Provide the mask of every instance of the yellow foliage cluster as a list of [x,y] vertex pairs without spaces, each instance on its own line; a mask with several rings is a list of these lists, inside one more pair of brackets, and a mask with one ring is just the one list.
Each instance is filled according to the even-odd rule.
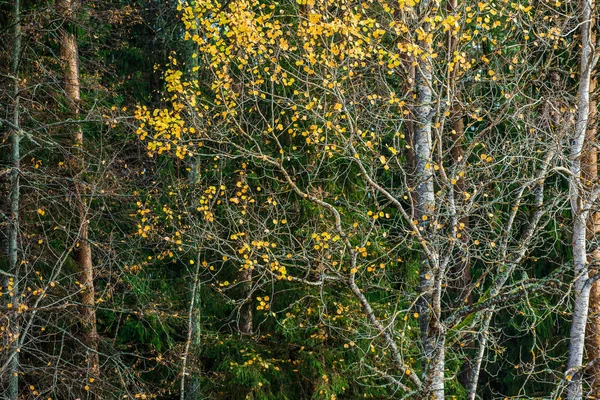
[[[362,77],[368,64],[379,66],[384,73],[391,75],[400,72],[404,60],[411,60],[414,66],[419,60],[436,59],[440,47],[445,46],[448,31],[466,46],[476,35],[496,43],[495,34],[514,27],[509,24],[519,13],[528,18],[532,8],[519,3],[501,4],[483,3],[454,12],[437,9],[423,20],[414,20],[413,13],[419,1],[407,0],[393,2],[369,0],[359,4],[348,1],[312,0],[261,2],[257,0],[235,0],[224,4],[215,0],[200,0],[180,4],[181,17],[186,29],[185,38],[197,46],[190,65],[178,66],[177,56],[172,56],[170,68],[165,72],[169,106],[152,112],[143,107],[137,108],[136,117],[141,123],[137,133],[146,143],[150,155],[173,151],[179,159],[192,155],[196,146],[202,146],[202,138],[213,134],[213,127],[224,122],[233,123],[232,134],[245,136],[249,134],[237,121],[241,114],[257,113],[259,101],[273,101],[273,86],[289,89],[279,103],[282,107],[280,117],[265,121],[264,133],[285,132],[292,136],[301,135],[305,137],[307,153],[314,146],[325,143],[330,157],[340,151],[328,136],[332,134],[343,135],[347,131],[348,111],[343,101],[346,83]],[[456,51],[450,60],[440,61],[440,66],[459,76],[473,69],[479,63],[462,51]],[[400,114],[407,114],[403,102],[391,88],[385,93],[369,93],[371,105],[386,103],[396,106]],[[308,130],[299,123],[316,112],[325,116],[323,125],[313,124]],[[210,93],[198,90],[207,83],[196,75],[199,70],[209,73]],[[331,97],[330,101],[311,95],[314,90],[325,92]],[[559,40],[559,32],[552,31],[542,34],[548,39]],[[489,80],[499,80],[497,71],[489,68]]]

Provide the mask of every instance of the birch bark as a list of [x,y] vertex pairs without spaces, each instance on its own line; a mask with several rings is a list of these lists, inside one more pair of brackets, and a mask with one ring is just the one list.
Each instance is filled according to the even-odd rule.
[[[588,370],[591,387],[591,395],[595,398],[600,398],[600,281],[596,281],[591,285],[589,303],[589,316],[586,331],[586,353],[591,366]],[[592,79],[590,87],[590,110],[588,127],[586,133],[586,143],[582,160],[582,174],[586,187],[591,187],[598,184],[598,155],[596,133],[596,100],[593,95],[597,84],[596,79]],[[590,269],[589,273],[591,277],[597,274],[600,263],[600,249],[597,244],[600,231],[600,213],[596,211],[589,216],[587,223],[587,239],[595,246],[588,255]]]
[[583,390],[581,377],[585,343],[585,334],[588,314],[590,291],[591,287],[588,283],[589,273],[587,258],[587,221],[589,213],[590,199],[587,198],[582,180],[582,159],[590,110],[591,73],[593,69],[594,51],[594,44],[592,40],[592,19],[593,0],[582,0],[580,75],[580,84],[578,94],[578,110],[575,131],[571,142],[570,165],[569,192],[571,211],[573,216],[572,235],[573,265],[575,282],[573,286],[574,304],[569,343],[569,351],[566,374],[568,389],[567,400],[582,400]]
[[[435,198],[432,161],[432,124],[433,118],[432,97],[432,64],[431,54],[432,50],[429,35],[430,27],[426,22],[423,27],[425,34],[423,39],[418,41],[418,45],[424,52],[415,71],[416,97],[414,139],[416,194],[417,199],[416,218],[425,232],[429,230],[435,208]],[[420,296],[418,305],[420,327],[423,338],[424,355],[430,362],[424,384],[425,395],[440,400],[444,400],[445,336],[441,324],[441,307],[439,296],[434,296],[439,290],[443,276],[439,270],[439,256],[428,257],[424,255],[421,260],[420,277]],[[420,6],[420,14],[424,15],[428,10],[430,1],[421,1]]]

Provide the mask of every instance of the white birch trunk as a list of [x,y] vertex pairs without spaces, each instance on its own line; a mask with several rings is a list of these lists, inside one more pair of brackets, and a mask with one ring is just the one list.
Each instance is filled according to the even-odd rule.
[[587,219],[589,212],[589,200],[582,191],[583,187],[581,177],[581,160],[589,117],[591,72],[594,57],[593,50],[594,44],[591,40],[591,13],[593,6],[593,0],[582,0],[580,74],[580,83],[578,95],[578,112],[574,135],[571,143],[569,192],[571,209],[573,217],[572,237],[574,280],[574,305],[569,344],[569,352],[567,364],[566,378],[568,382],[567,400],[582,400],[583,392],[581,377],[585,343],[585,334],[588,315],[590,287],[587,283],[589,276],[586,245]]
[[[428,55],[422,58],[415,71],[417,103],[415,110],[416,123],[414,134],[415,171],[417,203],[416,218],[423,227],[424,231],[428,231],[432,215],[435,210],[435,198],[432,163],[432,121],[433,117],[432,102],[432,83],[431,46],[425,39],[417,43]],[[420,327],[423,337],[424,357],[430,361],[425,381],[424,394],[438,400],[444,400],[444,373],[445,365],[444,336],[440,324],[440,307],[434,304],[434,293],[441,284],[442,275],[438,273],[437,257],[431,258],[424,255],[421,262],[420,277],[420,295],[418,306]],[[427,10],[429,2],[424,0],[420,5],[422,10]],[[425,31],[429,31],[429,27],[426,23]]]
[[569,351],[567,366],[566,378],[569,382],[567,399],[571,400],[582,399],[583,392],[581,379],[583,358],[584,354],[586,325],[588,317],[589,297],[591,286],[586,284],[588,279],[587,257],[586,246],[586,218],[581,214],[574,216],[573,231],[573,241],[572,239],[575,278],[574,288],[574,307],[570,332]]

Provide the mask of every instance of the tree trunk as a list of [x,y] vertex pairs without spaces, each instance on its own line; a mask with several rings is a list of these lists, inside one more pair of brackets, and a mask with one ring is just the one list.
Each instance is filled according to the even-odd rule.
[[[14,23],[14,39],[11,71],[13,79],[13,103],[12,122],[13,126],[10,131],[11,141],[10,201],[10,211],[8,227],[8,259],[9,263],[8,274],[5,285],[9,291],[9,306],[16,311],[18,308],[19,286],[18,237],[20,225],[19,220],[20,192],[20,114],[19,107],[20,103],[19,72],[21,49],[21,25],[20,0],[15,0],[13,13]],[[9,328],[8,332],[9,348],[8,389],[7,394],[9,400],[17,400],[19,390],[19,342],[20,328],[19,313],[13,312],[9,322]]]
[[588,274],[586,261],[587,255],[585,247],[586,245],[586,221],[581,212],[574,216],[573,231],[573,241],[572,239],[575,278],[574,291],[574,295],[575,299],[570,333],[569,352],[567,367],[566,378],[568,382],[568,395],[567,399],[571,400],[582,399],[582,391],[581,372],[584,352],[585,338],[585,331],[588,313],[590,286],[586,284],[588,278]]
[[[456,166],[463,162],[465,151],[463,147],[463,142],[465,133],[463,117],[463,112],[459,103],[461,99],[461,95],[457,80],[457,73],[458,69],[454,69],[450,75],[449,90],[455,90],[451,93],[454,101],[450,110],[450,117],[453,119],[452,124],[452,130],[450,150],[450,155],[453,166]],[[464,302],[468,303],[472,303],[472,296],[466,292],[467,286],[471,280],[471,268],[469,259],[464,254],[465,258],[458,261],[454,267],[454,270],[459,276],[456,283],[459,290],[459,299]],[[452,59],[458,46],[458,37],[449,29],[448,36],[448,62]],[[461,234],[460,239],[462,243],[468,243],[468,228],[469,220],[468,216],[465,216],[460,219]],[[466,186],[464,177],[456,176],[457,181],[454,188],[454,192],[459,194],[465,192]],[[448,14],[454,13],[458,5],[457,0],[448,0],[447,7]],[[454,196],[456,201],[461,196]]]
[[[416,182],[417,210],[416,217],[425,233],[429,230],[435,208],[435,201],[432,160],[432,121],[433,117],[432,100],[432,65],[430,56],[424,56],[415,70],[417,103],[415,109],[416,122],[414,132],[415,176]],[[420,328],[423,336],[424,355],[426,359],[431,360],[428,369],[424,390],[425,396],[440,400],[444,400],[444,370],[445,366],[444,351],[444,335],[440,328],[440,308],[434,297],[434,292],[439,284],[438,280],[443,278],[438,274],[439,266],[436,259],[423,255],[420,270],[420,296],[418,304]],[[425,39],[417,43],[427,54],[431,54],[431,46]],[[420,5],[423,13],[428,10],[429,1],[422,1]],[[425,31],[429,32],[429,26],[425,23]]]
[[[180,400],[193,399],[198,398],[197,393],[199,386],[199,378],[197,374],[188,372],[188,362],[190,354],[190,348],[195,349],[200,343],[200,325],[198,309],[199,305],[199,275],[201,262],[198,256],[195,271],[193,277],[193,282],[191,290],[189,310],[188,311],[188,333],[183,356],[181,380],[180,385]],[[186,381],[187,375],[191,375],[189,379]]]
[[238,277],[237,279],[242,288],[241,301],[239,316],[238,329],[241,334],[246,335],[252,335],[253,331],[253,314],[251,297],[252,285],[252,271],[249,267],[248,269],[243,269],[238,272]]
[[[187,380],[185,391],[185,400],[193,400],[200,399],[201,379],[201,361],[198,356],[192,358],[195,362],[190,369],[189,377]],[[200,350],[201,340],[201,313],[200,304],[201,306],[200,298],[201,296],[199,288],[195,292],[195,305],[192,317],[192,321],[193,323],[191,329],[192,335],[191,339],[192,349],[197,355]]]
[[[465,131],[464,127],[463,114],[460,103],[461,95],[458,85],[457,69],[455,68],[450,74],[448,85],[450,90],[455,89],[451,94],[454,101],[451,107],[452,129],[450,152],[451,161],[454,167],[456,183],[454,187],[454,193],[460,196],[454,196],[456,202],[462,201],[460,194],[465,192],[466,186],[464,177],[456,176],[456,169],[464,160],[465,151],[463,145]],[[452,275],[455,280],[457,298],[459,307],[465,304],[471,305],[473,300],[469,285],[471,281],[471,267],[469,255],[460,248],[452,268]],[[469,239],[469,217],[466,215],[459,219],[459,231],[461,244],[466,250]],[[466,361],[461,367],[459,374],[459,382],[466,387],[468,385],[472,367],[470,357],[465,357]],[[459,43],[458,37],[451,28],[448,32],[448,63],[453,59]],[[455,13],[458,5],[458,0],[448,0],[447,9],[448,14]],[[468,351],[473,349],[474,343],[470,338],[463,349]],[[457,209],[463,209],[459,205]]]
[[571,146],[570,163],[569,195],[573,220],[572,236],[574,279],[573,293],[574,297],[574,305],[570,335],[566,377],[568,384],[567,400],[581,400],[583,395],[582,380],[582,370],[585,342],[585,334],[588,315],[590,288],[588,283],[589,275],[587,259],[587,219],[591,200],[584,191],[586,186],[582,184],[582,170],[581,166],[590,111],[590,101],[591,73],[594,61],[592,34],[592,16],[593,0],[582,0],[580,74],[580,82],[578,94],[578,111],[576,124]]
[[[592,398],[600,398],[600,281],[596,281],[591,287],[589,302],[589,316],[586,331],[586,350],[588,361],[593,365],[588,369]],[[596,79],[592,79],[590,85],[590,109],[588,127],[586,133],[584,152],[582,156],[582,176],[586,188],[598,184],[598,156],[596,134],[596,100],[594,94],[597,83]],[[590,216],[587,222],[587,239],[594,243],[594,247],[588,257],[588,262],[591,267],[589,272],[590,276],[597,274],[600,263],[600,249],[597,243],[597,236],[600,232],[600,212],[595,211]]]
[[[84,333],[83,340],[88,349],[88,355],[87,359],[89,374],[99,376],[98,343],[95,312],[95,301],[92,256],[89,235],[88,207],[85,197],[86,188],[77,175],[82,173],[85,167],[82,155],[83,137],[83,132],[80,126],[76,126],[74,134],[75,157],[72,163],[75,171],[74,188],[76,196],[76,211],[79,218],[79,227],[76,260],[79,268],[78,272],[79,280],[84,286],[81,295],[81,321]],[[61,29],[61,42],[60,55],[63,66],[65,91],[72,114],[76,119],[79,115],[80,89],[78,47],[76,37],[68,28],[68,21],[73,18],[75,9],[78,4],[72,0],[61,0],[57,2],[58,11],[65,21],[65,25]]]

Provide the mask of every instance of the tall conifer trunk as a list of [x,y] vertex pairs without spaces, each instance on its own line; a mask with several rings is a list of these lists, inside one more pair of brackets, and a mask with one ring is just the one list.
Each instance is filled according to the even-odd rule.
[[[450,138],[450,158],[455,170],[464,160],[465,151],[463,145],[465,131],[462,108],[460,103],[461,99],[461,94],[458,79],[458,70],[454,69],[450,74],[449,87],[453,101],[450,111],[452,120],[452,134]],[[457,260],[453,263],[452,271],[456,287],[457,305],[472,304],[472,296],[469,287],[471,280],[471,266],[468,254],[461,250],[457,255]],[[463,216],[459,221],[459,239],[466,250],[469,240],[469,216]],[[459,43],[459,38],[451,28],[448,32],[448,62],[452,62]],[[459,380],[463,385],[467,386],[471,375],[471,360],[467,360],[460,369]],[[464,177],[456,176],[457,180],[454,187],[455,201],[461,201],[461,194],[465,192],[466,186]],[[458,5],[458,0],[448,0],[446,8],[448,15],[456,13]],[[473,341],[469,340],[465,348],[473,349]]]
[[[85,169],[85,165],[82,155],[83,151],[83,131],[79,125],[75,125],[73,141],[75,149],[73,156],[72,165],[74,173],[74,184],[76,211],[79,221],[79,227],[76,257],[79,280],[84,286],[81,295],[81,321],[84,333],[83,338],[85,344],[88,348],[88,355],[87,359],[89,372],[95,376],[99,376],[98,345],[98,340],[95,311],[95,300],[92,255],[89,239],[89,224],[88,205],[86,199],[86,188],[81,179],[81,175]],[[60,31],[60,54],[64,76],[64,88],[73,118],[79,118],[80,88],[78,46],[76,36],[70,30],[70,22],[74,16],[76,7],[80,4],[73,0],[59,0],[57,4],[58,10],[64,21]]]

